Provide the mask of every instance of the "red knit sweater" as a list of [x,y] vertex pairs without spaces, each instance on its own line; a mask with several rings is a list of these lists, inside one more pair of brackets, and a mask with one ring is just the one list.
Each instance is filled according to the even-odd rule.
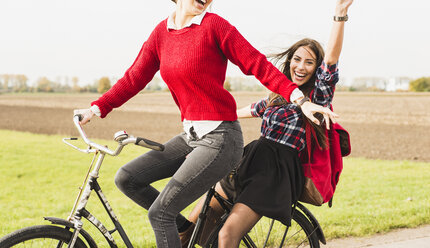
[[228,59],[239,67],[245,75],[253,75],[264,85],[272,91],[281,94],[287,101],[291,93],[297,86],[268,61],[266,57],[255,49],[232,25],[218,15],[208,12],[200,24],[179,30],[167,30],[167,19],[161,22],[154,30],[144,44],[132,66],[128,69],[123,77],[107,92],[91,104],[100,108],[102,118],[106,116],[112,109],[120,106],[144,88],[151,80],[155,73],[159,70],[181,112],[181,119],[194,120],[218,120],[233,121],[237,119],[235,101],[231,94],[223,88],[225,79]]

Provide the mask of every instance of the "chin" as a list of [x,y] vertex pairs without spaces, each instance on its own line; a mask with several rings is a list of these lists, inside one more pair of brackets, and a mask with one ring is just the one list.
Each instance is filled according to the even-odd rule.
[[303,86],[302,85],[306,83],[304,81],[300,81],[298,82],[295,80],[292,81],[299,86]]

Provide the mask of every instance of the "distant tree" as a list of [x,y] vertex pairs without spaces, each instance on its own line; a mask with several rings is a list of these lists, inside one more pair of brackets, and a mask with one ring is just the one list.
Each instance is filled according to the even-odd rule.
[[100,93],[104,93],[108,91],[111,87],[111,82],[109,78],[107,77],[102,77],[102,78],[98,80],[97,87],[97,92]]
[[430,77],[423,77],[412,81],[409,83],[409,87],[410,91],[419,92],[430,92]]
[[224,83],[224,87],[227,91],[231,92],[232,90],[230,81],[229,81],[227,77],[226,80]]
[[78,77],[72,77],[72,92],[81,92],[81,88],[78,84],[79,80]]
[[39,92],[54,92],[54,82],[50,81],[47,77],[41,77],[43,78],[39,78],[36,84],[36,90]]
[[10,76],[11,75],[5,74],[2,75],[3,83],[3,89],[8,90],[9,86]]
[[20,74],[16,75],[13,75],[13,91],[16,92],[24,92],[29,90],[27,89],[29,89],[27,84],[28,80],[27,76]]

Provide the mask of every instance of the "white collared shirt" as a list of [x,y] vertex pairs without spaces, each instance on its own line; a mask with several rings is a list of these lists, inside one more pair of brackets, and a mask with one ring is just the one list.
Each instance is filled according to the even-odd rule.
[[[200,25],[203,19],[207,12],[207,10],[206,10],[199,15],[194,16],[183,28],[189,27],[193,24]],[[176,12],[175,10],[168,18],[167,23],[167,28],[169,32],[169,29],[178,30],[178,29],[175,23]]]

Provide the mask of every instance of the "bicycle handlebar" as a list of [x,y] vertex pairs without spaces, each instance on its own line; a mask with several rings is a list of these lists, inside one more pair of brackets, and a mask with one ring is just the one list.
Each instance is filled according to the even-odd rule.
[[140,146],[151,149],[159,151],[164,151],[164,145],[158,143],[144,138],[139,137],[135,137],[131,135],[128,135],[124,138],[116,140],[119,144],[115,151],[108,149],[106,146],[100,145],[89,140],[85,132],[79,122],[82,120],[82,115],[78,114],[73,117],[73,121],[76,127],[85,143],[89,146],[86,150],[78,148],[65,140],[76,140],[76,138],[63,138],[63,142],[72,147],[80,151],[85,153],[89,153],[99,151],[108,154],[112,156],[117,156],[121,151],[124,146],[133,143]]

